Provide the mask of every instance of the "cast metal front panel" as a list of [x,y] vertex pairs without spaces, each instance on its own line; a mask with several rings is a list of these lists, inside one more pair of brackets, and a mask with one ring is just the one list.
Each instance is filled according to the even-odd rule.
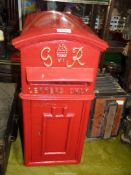
[[48,161],[50,158],[50,161],[57,160],[61,159],[62,160],[75,160],[76,158],[77,143],[78,139],[79,131],[79,123],[80,123],[83,106],[83,102],[81,101],[74,101],[79,107],[78,109],[74,106],[72,101],[65,101],[67,100],[59,101],[54,101],[52,100],[39,103],[41,102],[37,101],[33,102],[31,106],[32,124],[32,160],[35,161],[41,161],[39,160]]

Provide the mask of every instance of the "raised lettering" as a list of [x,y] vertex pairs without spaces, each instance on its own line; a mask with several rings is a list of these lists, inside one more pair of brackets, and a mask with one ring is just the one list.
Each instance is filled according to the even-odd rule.
[[[48,56],[43,56],[47,54],[46,53],[50,53],[51,49],[48,47],[46,47],[42,49],[41,54],[41,58],[44,62],[44,65],[47,67],[51,67],[53,63],[52,58],[49,54],[46,55]],[[50,63],[47,63],[48,62]]]

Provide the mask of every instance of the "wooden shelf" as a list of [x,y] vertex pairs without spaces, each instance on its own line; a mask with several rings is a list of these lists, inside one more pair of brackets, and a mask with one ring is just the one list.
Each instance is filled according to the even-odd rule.
[[12,61],[4,59],[0,59],[0,65],[20,65],[20,62],[16,61]]
[[120,53],[118,52],[122,53],[124,48],[125,47],[116,47],[110,46],[107,50],[107,52],[116,53]]
[[95,0],[91,1],[93,0],[47,0],[45,1],[50,1],[54,2],[52,1],[58,2],[62,2],[75,3],[88,4],[101,5],[107,5],[108,6],[109,5],[109,1],[105,0],[106,1]]
[[108,47],[107,52],[113,52],[111,53],[118,52],[122,53],[124,48],[126,45],[126,43],[115,41],[111,41],[107,42],[109,43],[109,49]]

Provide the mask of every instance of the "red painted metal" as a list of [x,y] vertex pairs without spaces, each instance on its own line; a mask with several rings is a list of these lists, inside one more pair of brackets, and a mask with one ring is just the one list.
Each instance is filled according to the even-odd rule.
[[88,27],[84,25],[80,19],[72,15],[58,12],[53,12],[39,12],[28,16],[21,36],[13,40],[13,45],[21,50],[21,68],[22,90],[20,97],[22,98],[23,106],[24,136],[24,153],[25,165],[31,166],[32,165],[41,165],[71,163],[79,163],[81,158],[83,144],[88,120],[91,101],[94,97],[94,88],[99,60],[100,52],[105,50],[107,48],[107,44],[96,36]]

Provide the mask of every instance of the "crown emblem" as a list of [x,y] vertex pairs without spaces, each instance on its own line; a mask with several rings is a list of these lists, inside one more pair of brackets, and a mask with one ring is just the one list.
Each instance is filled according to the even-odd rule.
[[57,58],[66,58],[68,53],[68,49],[67,48],[64,44],[60,44],[57,50]]

